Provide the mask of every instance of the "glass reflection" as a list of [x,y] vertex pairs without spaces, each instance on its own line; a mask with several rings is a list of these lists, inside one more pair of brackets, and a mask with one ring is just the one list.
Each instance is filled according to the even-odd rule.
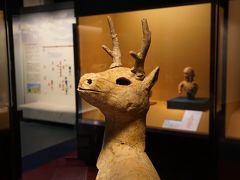
[[0,11],[0,79],[1,77],[0,82],[0,129],[4,129],[9,128],[9,96],[8,91],[9,93],[8,86],[8,69],[7,56],[6,37],[5,23],[4,19],[4,15],[3,11]]

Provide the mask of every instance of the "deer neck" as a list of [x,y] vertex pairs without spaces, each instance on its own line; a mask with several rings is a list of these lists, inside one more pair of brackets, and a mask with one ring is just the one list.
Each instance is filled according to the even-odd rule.
[[104,137],[103,148],[113,148],[117,144],[121,146],[128,146],[138,151],[144,151],[145,149],[145,139],[146,119],[146,114],[134,116],[135,115],[124,115],[120,114],[122,115],[114,115],[106,116],[106,121],[105,132]]

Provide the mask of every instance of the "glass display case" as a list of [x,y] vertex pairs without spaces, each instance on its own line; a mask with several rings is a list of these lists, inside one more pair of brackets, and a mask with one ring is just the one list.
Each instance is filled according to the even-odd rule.
[[9,112],[9,85],[8,64],[7,45],[6,29],[5,22],[5,14],[3,10],[0,10],[0,75],[1,79],[0,84],[0,124],[0,130],[4,129],[8,129],[10,127]]
[[223,93],[225,109],[225,137],[229,139],[233,139],[240,140],[240,125],[239,121],[240,117],[240,83],[239,85],[240,78],[239,74],[240,67],[239,58],[240,22],[240,14],[239,10],[240,6],[240,0],[229,0],[226,8],[222,10],[225,15],[225,21],[224,28],[222,28],[224,32],[224,41],[223,58],[222,67],[223,65],[223,75],[219,74],[220,78],[218,79],[222,79],[222,83],[224,84],[223,89]]
[[75,21],[73,3],[68,4],[62,8],[63,4],[57,5],[53,4],[49,5],[24,8],[22,12],[13,16],[13,34],[14,42],[15,64],[16,78],[17,96],[18,110],[23,112],[23,118],[28,119],[75,125],[76,121],[75,84],[75,72],[73,46],[73,40],[72,25]]
[[[209,123],[210,115],[209,111],[210,85],[210,68],[211,16],[211,3],[202,3],[183,6],[178,6],[141,10],[92,15],[85,15],[78,17],[78,29],[80,60],[80,71],[81,75],[91,72],[100,72],[109,68],[111,61],[107,54],[101,49],[101,45],[105,44],[111,48],[111,41],[107,21],[107,16],[111,16],[114,23],[115,29],[119,37],[120,46],[122,54],[122,60],[123,66],[130,67],[134,66],[134,61],[129,54],[129,50],[138,50],[141,46],[142,39],[141,18],[147,18],[152,37],[151,45],[146,58],[145,67],[146,74],[150,73],[156,66],[160,66],[160,73],[158,81],[154,87],[152,92],[150,109],[147,115],[147,128],[162,129],[186,132],[193,132],[197,134],[203,134],[207,135],[209,132]],[[187,100],[184,95],[178,95],[178,85],[184,78],[183,69],[189,66],[195,70],[195,81],[198,83],[199,87],[195,100]],[[83,100],[81,100],[81,117],[83,121],[90,123],[103,122],[105,118],[100,111]],[[175,100],[180,97],[186,99],[180,103]],[[199,105],[199,99],[204,99],[203,106]]]
[[[10,37],[12,43],[11,50],[13,69],[16,73],[12,75],[12,79],[16,79],[16,108],[17,114],[16,121],[21,126],[16,129],[20,131],[17,138],[21,138],[21,150],[18,149],[21,166],[24,174],[29,168],[36,168],[40,165],[54,159],[58,153],[57,149],[59,149],[58,145],[65,146],[65,142],[69,140],[73,143],[70,149],[66,149],[62,148],[62,153],[66,153],[70,151],[74,151],[76,134],[75,132],[76,116],[76,110],[75,95],[76,91],[75,84],[75,67],[73,47],[73,36],[72,27],[75,22],[73,1],[56,3],[52,1],[31,1],[27,0],[17,6],[11,5],[11,18]],[[43,158],[35,159],[40,154],[46,161],[42,161]],[[49,155],[49,148],[52,152],[52,156]],[[34,158],[37,165],[32,164]]]
[[[217,77],[217,65],[221,69],[218,59],[218,39],[220,35],[217,31],[218,19],[218,6],[216,1],[206,0],[193,1],[189,0],[177,1],[117,1],[108,0],[104,1],[94,0],[92,2],[75,0],[75,13],[77,17],[77,22],[75,38],[75,52],[81,76],[87,73],[93,73],[102,72],[108,69],[112,62],[111,58],[100,46],[105,45],[111,49],[112,41],[108,25],[107,15],[111,17],[119,40],[123,66],[130,68],[134,66],[134,60],[128,52],[132,50],[138,52],[142,44],[142,31],[141,20],[146,17],[151,34],[151,44],[145,62],[145,72],[147,76],[155,67],[160,66],[158,81],[152,89],[150,100],[150,108],[147,114],[146,123],[146,151],[162,179],[184,179],[188,180],[197,179],[215,179],[218,174],[218,137],[219,121],[216,117],[217,108],[222,109],[217,92],[221,93],[218,89],[219,83]],[[96,108],[92,106],[79,97],[79,126],[84,133],[84,127],[92,126],[96,131],[88,134],[92,139],[93,149],[101,148],[101,143],[95,143],[96,139],[100,141],[103,135],[96,130],[103,130],[105,126],[104,115]],[[187,76],[186,67],[191,67],[195,72],[194,80],[198,86],[198,90],[194,99],[188,98],[186,94],[179,94],[179,85]]]

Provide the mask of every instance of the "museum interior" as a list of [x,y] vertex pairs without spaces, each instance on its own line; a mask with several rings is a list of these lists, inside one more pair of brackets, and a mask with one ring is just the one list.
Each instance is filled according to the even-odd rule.
[[111,180],[131,179],[136,180],[152,179],[171,180],[240,180],[240,74],[240,58],[240,0],[117,0],[0,0],[0,151],[0,180],[92,180],[96,179]]

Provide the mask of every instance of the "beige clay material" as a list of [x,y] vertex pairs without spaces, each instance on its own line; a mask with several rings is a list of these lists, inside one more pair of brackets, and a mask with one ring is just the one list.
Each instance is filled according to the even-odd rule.
[[120,48],[117,36],[115,32],[113,24],[109,16],[108,20],[113,43],[113,50],[111,50],[107,47],[103,46],[104,50],[113,58],[113,62],[109,69],[103,72],[86,74],[82,76],[79,82],[78,91],[81,97],[94,106],[98,107],[104,115],[106,120],[105,132],[102,149],[97,162],[97,167],[99,170],[96,179],[101,180],[159,180],[160,178],[158,174],[147,155],[145,152],[145,141],[146,119],[146,115],[149,109],[150,104],[149,99],[151,89],[158,79],[159,67],[155,68],[148,76],[145,76],[144,69],[144,62],[151,40],[151,35],[146,20],[142,20],[143,34],[143,45],[140,52],[136,53],[132,51],[130,53],[136,60],[135,66],[131,69],[126,67],[122,67]]
[[184,76],[184,80],[179,83],[178,88],[178,92],[179,94],[186,93],[187,98],[190,99],[195,99],[196,94],[198,90],[198,86],[197,82],[194,81],[195,73],[192,67],[187,67],[183,69]]

